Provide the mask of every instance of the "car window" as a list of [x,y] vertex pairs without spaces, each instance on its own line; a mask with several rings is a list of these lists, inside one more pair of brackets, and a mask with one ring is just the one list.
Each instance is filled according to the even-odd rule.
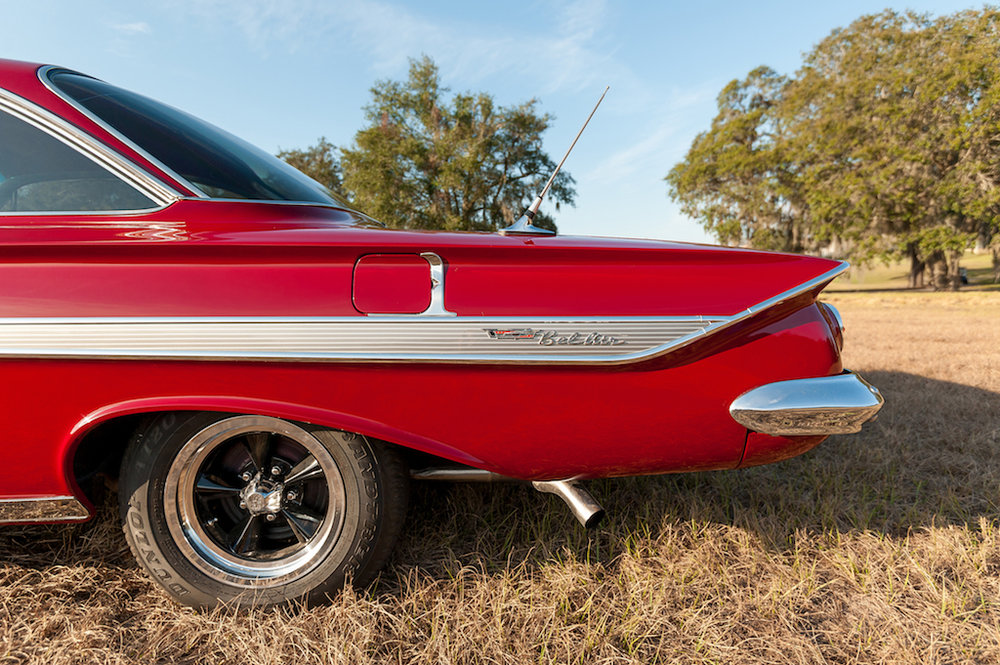
[[0,213],[23,212],[72,212],[131,211],[158,207],[156,203],[93,161],[41,130],[5,112],[0,111]]
[[49,74],[48,79],[59,91],[209,197],[306,202],[348,207],[337,195],[276,157],[225,131],[189,114],[146,97],[75,72],[56,70]]

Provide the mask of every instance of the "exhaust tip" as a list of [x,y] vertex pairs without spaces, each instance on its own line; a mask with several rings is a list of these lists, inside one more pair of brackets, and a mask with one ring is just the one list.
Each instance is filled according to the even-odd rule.
[[600,510],[593,512],[584,522],[578,515],[577,518],[581,520],[582,525],[587,529],[593,529],[600,525],[603,522],[607,512],[602,508]]
[[593,497],[589,492],[581,487],[572,479],[567,480],[547,481],[532,481],[534,488],[540,492],[554,494],[564,501],[581,525],[588,529],[594,528],[605,518],[605,510]]

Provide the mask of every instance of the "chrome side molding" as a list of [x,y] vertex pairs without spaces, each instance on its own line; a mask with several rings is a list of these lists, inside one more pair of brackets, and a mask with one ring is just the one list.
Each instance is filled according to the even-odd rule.
[[124,359],[153,358],[199,360],[234,359],[249,360],[415,362],[607,363],[630,362],[661,353],[694,340],[711,331],[721,320],[696,317],[646,317],[568,318],[519,317],[457,317],[439,309],[419,315],[336,317],[118,317],[0,318],[0,357],[46,357]]
[[82,521],[91,517],[88,510],[77,498],[70,496],[55,496],[51,497],[38,497],[0,500],[0,524],[7,523]]
[[0,317],[0,357],[38,358],[216,360],[335,362],[425,362],[513,364],[625,364],[661,356],[717,333],[763,311],[818,288],[848,268],[846,263],[734,315],[563,317],[513,317],[457,316],[444,306],[444,263],[435,253],[420,254],[428,262],[432,283],[431,305],[421,314],[330,317],[246,317]]
[[735,421],[753,431],[776,436],[801,436],[857,433],[864,423],[873,420],[885,401],[879,391],[853,372],[846,371],[840,375],[783,381],[764,385],[744,393],[732,402],[729,411]]

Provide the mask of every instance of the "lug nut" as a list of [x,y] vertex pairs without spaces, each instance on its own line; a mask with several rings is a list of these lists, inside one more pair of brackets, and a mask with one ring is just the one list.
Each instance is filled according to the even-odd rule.
[[286,499],[291,500],[295,500],[297,497],[297,492],[293,490],[291,490],[286,493]]
[[281,467],[274,465],[273,467],[272,465],[270,472],[272,476],[277,476],[281,474]]
[[266,520],[270,522],[275,520],[276,519],[276,515],[272,513],[268,513],[266,516]]
[[252,475],[248,470],[247,472],[245,472],[240,476],[242,480],[246,482],[250,481],[253,476]]
[[246,502],[244,501],[240,501],[239,506],[242,509],[246,509]]

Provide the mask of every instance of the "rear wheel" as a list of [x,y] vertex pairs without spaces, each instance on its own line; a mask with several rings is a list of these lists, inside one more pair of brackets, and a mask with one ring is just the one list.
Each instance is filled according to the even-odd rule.
[[138,434],[126,453],[121,474],[120,497],[125,535],[139,563],[179,602],[202,607],[228,601],[243,605],[268,605],[296,598],[319,599],[340,589],[348,579],[365,585],[386,561],[403,522],[407,496],[407,475],[397,455],[389,446],[354,434],[299,424],[271,417],[190,412],[158,415]]

